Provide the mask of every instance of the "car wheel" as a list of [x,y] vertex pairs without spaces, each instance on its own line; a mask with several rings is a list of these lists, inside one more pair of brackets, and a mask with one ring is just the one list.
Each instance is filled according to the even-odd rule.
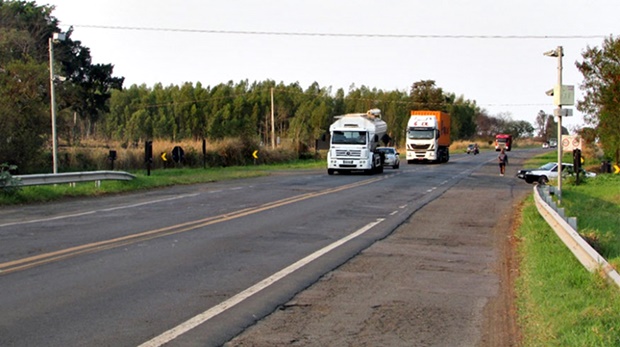
[[548,183],[549,180],[548,179],[546,176],[541,176],[540,178],[539,176],[538,182],[540,185],[544,185]]
[[530,178],[525,178],[525,182],[529,184],[533,183],[533,180]]

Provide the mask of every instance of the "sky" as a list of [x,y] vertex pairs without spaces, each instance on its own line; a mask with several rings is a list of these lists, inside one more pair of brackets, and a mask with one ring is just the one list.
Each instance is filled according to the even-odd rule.
[[[558,59],[542,54],[561,46],[564,51],[562,75],[563,85],[575,85],[575,102],[582,99],[581,85],[583,77],[576,67],[587,47],[602,47],[604,38],[620,34],[620,0],[504,0],[427,0],[158,0],[51,0],[37,4],[56,6],[53,15],[59,20],[62,31],[74,26],[72,38],[90,49],[93,63],[114,64],[114,76],[125,77],[125,86],[161,83],[165,86],[199,82],[206,87],[229,82],[274,80],[286,84],[298,83],[305,89],[316,81],[320,87],[342,88],[347,92],[351,86],[408,91],[416,81],[432,80],[446,92],[474,101],[492,116],[509,115],[513,121],[524,120],[534,124],[539,110],[553,114],[553,98],[544,94],[558,82]],[[572,106],[563,106],[573,109],[573,116],[561,118],[569,131],[584,125],[583,116]]]

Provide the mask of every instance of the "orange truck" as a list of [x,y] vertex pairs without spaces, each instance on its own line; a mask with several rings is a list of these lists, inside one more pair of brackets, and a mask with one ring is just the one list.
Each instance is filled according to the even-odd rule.
[[512,135],[506,134],[498,134],[496,135],[495,146],[495,151],[500,151],[503,147],[506,151],[510,151],[512,147]]
[[409,164],[419,161],[444,162],[449,162],[449,148],[451,140],[450,135],[450,129],[451,119],[449,114],[441,111],[419,110],[412,110],[407,124],[406,135],[406,159]]

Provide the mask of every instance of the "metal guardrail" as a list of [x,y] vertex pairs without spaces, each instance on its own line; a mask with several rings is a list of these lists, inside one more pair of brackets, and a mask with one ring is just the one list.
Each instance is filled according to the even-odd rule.
[[554,187],[545,185],[543,186],[535,185],[534,190],[534,195],[536,206],[540,214],[552,228],[558,236],[575,256],[586,269],[591,272],[599,271],[612,282],[620,288],[620,276],[616,270],[595,250],[577,233],[577,221],[575,217],[564,217],[564,208],[559,208],[552,198],[551,193]]
[[137,177],[124,171],[90,171],[88,172],[72,172],[52,174],[16,175],[12,177],[19,179],[21,186],[50,185],[48,184],[74,184],[80,182],[90,182],[94,181],[97,187],[99,187],[102,180],[124,180],[128,181]]

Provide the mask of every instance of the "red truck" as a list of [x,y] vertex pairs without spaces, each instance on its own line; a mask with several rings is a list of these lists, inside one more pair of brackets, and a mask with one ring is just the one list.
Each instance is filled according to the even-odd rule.
[[505,148],[506,151],[510,151],[512,147],[512,135],[506,134],[498,134],[496,135],[495,144],[495,150],[500,152],[501,148]]

